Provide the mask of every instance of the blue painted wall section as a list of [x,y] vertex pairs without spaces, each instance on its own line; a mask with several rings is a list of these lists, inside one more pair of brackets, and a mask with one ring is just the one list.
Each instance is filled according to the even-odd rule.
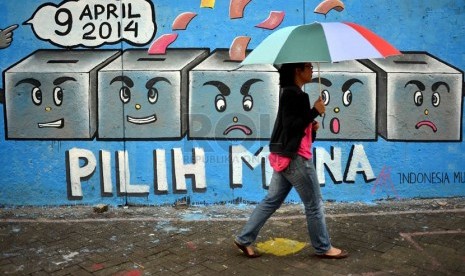
[[[277,70],[272,64],[237,68],[243,57],[273,31],[283,27],[314,22],[347,21],[365,26],[402,51],[404,55],[383,60],[362,60],[320,65],[322,84],[312,83],[304,87],[313,102],[322,86],[327,103],[327,114],[320,118],[321,129],[313,150],[313,156],[324,199],[338,202],[353,201],[373,202],[377,200],[465,196],[464,92],[465,46],[465,7],[462,0],[434,1],[375,0],[371,1],[344,1],[344,10],[331,10],[325,15],[313,12],[321,0],[222,1],[114,0],[97,1],[24,0],[0,2],[0,156],[0,206],[36,205],[66,205],[106,203],[112,205],[161,205],[184,201],[197,204],[250,203],[260,200],[266,193],[272,172],[267,158],[269,138],[277,111],[279,95]],[[299,202],[298,194],[291,192],[288,202]]]

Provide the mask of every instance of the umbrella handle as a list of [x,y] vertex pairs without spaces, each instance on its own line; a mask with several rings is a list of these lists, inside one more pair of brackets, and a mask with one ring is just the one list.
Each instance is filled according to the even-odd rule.
[[319,95],[321,95],[322,91],[321,90],[321,85],[320,70],[320,64],[321,63],[317,62],[318,74],[318,81],[319,85],[318,87],[319,91]]
[[[318,84],[319,94],[320,98],[322,96],[321,85],[320,69],[320,64],[321,63],[317,62],[318,74]],[[322,117],[324,113],[323,113],[319,115],[321,116]]]

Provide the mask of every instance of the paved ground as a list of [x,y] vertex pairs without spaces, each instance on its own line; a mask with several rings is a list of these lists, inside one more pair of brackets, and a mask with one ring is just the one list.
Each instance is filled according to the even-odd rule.
[[[51,208],[0,208],[0,273],[18,275],[251,275],[465,275],[465,198],[382,202],[376,205],[327,203],[327,222],[334,244],[350,251],[351,256],[344,260],[322,260],[313,256],[313,249],[309,246],[294,254],[283,256],[267,254],[257,259],[246,259],[232,245],[233,236],[241,228],[253,207],[244,205],[230,205],[199,207],[147,207],[111,208],[105,213],[94,213],[92,206],[82,206]],[[309,243],[301,205],[286,205],[281,208],[264,227],[257,242],[265,242],[275,238],[280,238]]]

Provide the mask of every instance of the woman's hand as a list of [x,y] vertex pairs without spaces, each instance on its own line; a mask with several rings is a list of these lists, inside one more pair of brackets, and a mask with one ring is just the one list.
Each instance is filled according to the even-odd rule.
[[317,121],[313,121],[312,124],[312,130],[316,132],[317,130],[318,132],[319,126],[319,122]]

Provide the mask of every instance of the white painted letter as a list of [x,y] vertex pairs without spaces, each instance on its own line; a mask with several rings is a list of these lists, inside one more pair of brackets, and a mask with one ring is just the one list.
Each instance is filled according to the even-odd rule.
[[325,173],[324,169],[327,168],[330,175],[334,183],[337,184],[342,183],[343,179],[342,173],[341,158],[341,149],[337,148],[331,147],[331,154],[327,152],[324,148],[316,147],[315,150],[316,165],[315,165],[317,173],[318,180],[320,185],[324,185],[326,181],[325,180]]
[[[96,165],[96,159],[94,155],[91,151],[83,149],[73,148],[66,152],[67,162],[67,173],[68,195],[69,199],[82,199],[83,194],[82,192],[81,179],[86,180],[90,179],[95,171]],[[81,168],[80,163],[81,158],[85,163]]]
[[180,148],[173,148],[172,151],[172,155],[174,175],[173,184],[173,189],[175,193],[182,193],[187,191],[187,187],[185,179],[188,178],[192,179],[193,189],[196,192],[204,192],[207,186],[206,183],[205,158],[205,154],[202,148],[194,148],[192,155],[193,164],[184,164],[183,160],[183,156],[182,152]]
[[242,167],[243,168],[242,164],[243,162],[252,170],[261,164],[262,174],[262,184],[263,188],[267,188],[271,180],[272,171],[267,157],[269,153],[269,149],[268,146],[260,148],[255,154],[249,152],[246,148],[241,145],[236,146],[230,146],[230,169],[232,176],[230,184],[231,188],[237,188],[242,187],[243,182],[242,171],[243,173]]
[[168,192],[168,183],[167,176],[166,161],[165,150],[161,149],[158,149],[154,151],[154,166],[155,170],[154,175],[154,184],[155,194],[167,194]]
[[101,150],[100,153],[100,165],[101,181],[104,183],[101,183],[102,189],[102,195],[105,196],[111,196],[112,194],[112,187],[113,185],[111,177],[111,153],[107,151]]
[[124,194],[136,196],[139,195],[146,196],[149,192],[150,187],[147,185],[130,185],[130,175],[128,155],[128,151],[117,151],[117,163],[118,171],[117,169],[118,190],[120,194]]
[[372,181],[376,179],[372,168],[365,153],[363,145],[354,145],[352,148],[346,169],[345,176],[344,178],[346,182],[350,182],[351,183],[355,182],[355,178],[357,173],[363,173],[366,182]]

